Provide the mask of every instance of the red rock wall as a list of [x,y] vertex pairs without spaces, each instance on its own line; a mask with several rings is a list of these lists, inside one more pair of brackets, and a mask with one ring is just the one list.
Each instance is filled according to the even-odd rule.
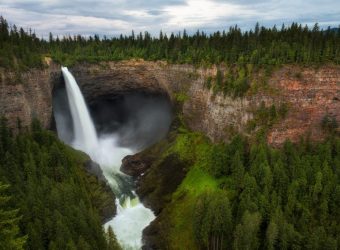
[[340,125],[340,68],[331,66],[329,67],[323,67],[319,69],[303,69],[290,67],[286,67],[274,73],[270,81],[271,85],[280,90],[280,97],[289,104],[289,111],[287,117],[279,123],[274,126],[268,135],[268,142],[275,145],[282,144],[287,138],[296,142],[302,136],[308,136],[313,140],[317,140],[322,139],[324,135],[321,127],[322,119],[327,115],[334,117]]
[[228,140],[230,134],[235,132],[247,133],[246,128],[247,124],[253,117],[253,113],[260,105],[262,101],[268,106],[272,104],[279,106],[280,102],[288,104],[288,112],[285,118],[276,123],[269,131],[267,139],[270,144],[276,146],[282,145],[286,139],[296,142],[302,137],[308,137],[313,140],[322,140],[325,135],[321,127],[322,119],[327,115],[333,116],[340,125],[340,66],[325,66],[317,69],[309,68],[302,68],[295,66],[286,66],[274,72],[268,82],[269,87],[272,91],[260,91],[254,95],[233,99],[219,94],[215,95],[204,88],[204,77],[215,74],[217,72],[201,71],[199,79],[192,83],[188,91],[190,96],[189,100],[185,103],[183,111],[189,125],[193,129],[203,132],[215,142]]

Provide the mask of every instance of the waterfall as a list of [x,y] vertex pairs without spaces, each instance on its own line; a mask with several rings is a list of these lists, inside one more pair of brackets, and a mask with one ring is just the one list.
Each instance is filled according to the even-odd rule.
[[156,218],[150,209],[144,207],[132,190],[128,192],[135,197],[131,200],[129,195],[124,194],[121,190],[123,189],[122,185],[126,184],[123,178],[130,178],[119,171],[122,159],[127,155],[135,153],[130,149],[117,146],[117,135],[105,135],[98,137],[92,120],[81,92],[74,78],[66,67],[62,67],[62,71],[65,81],[67,96],[69,103],[73,123],[74,139],[71,146],[88,154],[93,160],[99,164],[107,181],[115,193],[117,197],[120,197],[123,201],[122,205],[116,197],[117,212],[117,215],[103,226],[107,229],[110,225],[117,236],[117,238],[123,249],[141,249],[142,245],[142,231],[147,226]]
[[98,140],[95,128],[86,105],[85,101],[81,92],[73,76],[66,67],[62,67],[62,73],[65,80],[66,90],[70,107],[70,109],[73,121],[73,129],[75,136],[73,144],[74,147],[81,150],[85,152],[91,156],[93,154],[93,150],[98,147]]

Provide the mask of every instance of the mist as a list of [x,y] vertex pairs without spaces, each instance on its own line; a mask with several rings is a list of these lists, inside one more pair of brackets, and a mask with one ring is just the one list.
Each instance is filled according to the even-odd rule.
[[64,143],[69,144],[71,144],[74,139],[73,123],[71,114],[70,109],[69,101],[68,100],[66,91],[65,86],[64,84],[57,84],[53,90],[53,97],[52,99],[54,119],[57,133],[60,140],[61,139]]
[[111,225],[123,249],[140,249],[142,245],[142,231],[155,217],[152,211],[143,205],[133,190],[132,178],[119,171],[123,157],[137,152],[166,136],[172,119],[170,102],[166,95],[160,95],[140,93],[113,95],[99,97],[88,104],[83,95],[73,75],[66,67],[61,67],[65,83],[55,88],[53,92],[53,111],[59,138],[74,148],[87,153],[94,162],[98,163],[105,179],[115,194],[117,209],[117,214],[103,225],[106,230]]
[[139,151],[144,149],[155,143],[165,137],[169,129],[172,119],[172,114],[170,102],[166,96],[160,95],[133,94],[124,96],[122,104],[122,108],[124,111],[125,119],[119,124],[116,132],[119,136],[119,144],[124,147],[128,147],[135,151]]
[[[121,178],[119,169],[121,164],[121,159],[126,155],[134,154],[150,146],[165,137],[169,129],[172,119],[172,107],[169,97],[163,94],[151,94],[136,92],[138,93],[126,93],[119,95],[110,95],[98,97],[87,104],[98,136],[98,146],[92,151],[90,156],[99,164],[111,187],[124,187],[129,184],[125,183],[126,178]],[[53,110],[58,137],[65,143],[81,150],[76,144],[72,117],[69,102],[64,84],[58,84],[53,91]]]
[[[110,137],[117,146],[128,148],[135,153],[140,151],[150,146],[165,137],[172,121],[172,107],[168,96],[161,94],[131,93],[127,93],[116,96],[103,96],[91,101],[88,105],[91,116],[94,122],[97,133],[102,143],[108,143]],[[73,141],[74,137],[73,124],[65,89],[62,85],[54,89],[53,98],[53,104],[55,120],[59,138],[68,144]]]

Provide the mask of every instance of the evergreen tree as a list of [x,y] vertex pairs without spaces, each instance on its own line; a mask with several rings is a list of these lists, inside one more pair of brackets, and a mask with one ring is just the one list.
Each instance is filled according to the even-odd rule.
[[252,213],[252,214],[247,211],[246,211],[243,216],[242,218],[242,222],[236,226],[235,232],[234,235],[235,239],[234,240],[234,249],[237,250],[243,250],[258,249],[259,245],[259,241],[258,234],[260,229],[261,217],[259,213]]
[[0,250],[17,250],[24,249],[25,241],[26,243],[27,236],[20,236],[19,223],[21,216],[18,215],[19,211],[18,209],[14,209],[9,206],[9,202],[11,197],[6,194],[9,187],[9,185],[6,185],[0,182]]

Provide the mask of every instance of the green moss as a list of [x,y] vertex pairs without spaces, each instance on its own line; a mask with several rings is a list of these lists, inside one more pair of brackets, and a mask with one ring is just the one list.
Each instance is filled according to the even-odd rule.
[[207,172],[206,164],[209,164],[209,159],[211,158],[212,146],[204,136],[198,133],[192,133],[181,127],[175,141],[169,148],[165,154],[177,153],[182,161],[188,162],[190,166],[186,176],[183,181],[172,196],[171,202],[167,207],[165,211],[170,222],[171,226],[168,233],[168,242],[173,249],[197,249],[193,229],[193,213],[197,198],[208,190],[214,191],[218,189],[221,181],[215,178]]
[[173,249],[198,249],[195,241],[193,227],[194,211],[197,198],[208,190],[214,191],[218,190],[219,182],[210,175],[197,164],[190,169],[190,170],[182,183],[173,195],[171,206],[169,208],[169,213],[170,221],[172,226],[169,231],[169,241]]
[[210,89],[212,85],[212,81],[214,79],[210,76],[208,76],[205,82],[205,87],[210,90]]
[[174,96],[176,101],[180,103],[183,103],[189,99],[188,95],[187,94],[182,92],[177,92],[179,93],[175,93]]
[[195,164],[188,173],[182,184],[180,186],[174,195],[174,199],[180,198],[183,193],[187,195],[195,197],[204,192],[207,190],[212,190],[218,188],[219,183],[214,177],[209,174],[198,165],[200,164]]

